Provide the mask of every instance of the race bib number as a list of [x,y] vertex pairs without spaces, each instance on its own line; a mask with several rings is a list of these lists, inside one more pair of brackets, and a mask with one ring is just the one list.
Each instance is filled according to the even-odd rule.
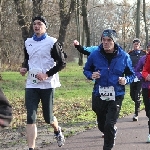
[[137,76],[134,78],[134,82],[136,82],[140,81]]
[[30,80],[32,84],[36,84],[40,82],[42,82],[36,78],[38,77],[36,77],[38,73],[42,73],[42,71],[38,69],[33,69],[29,71],[29,80]]
[[99,91],[100,97],[102,100],[111,101],[111,100],[115,101],[115,94],[114,87],[112,86],[107,87],[103,87],[99,86]]

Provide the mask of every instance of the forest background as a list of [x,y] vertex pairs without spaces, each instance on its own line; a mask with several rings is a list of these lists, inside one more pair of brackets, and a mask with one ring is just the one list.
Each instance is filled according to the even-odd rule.
[[[132,1],[124,0],[120,1],[106,0],[32,0],[0,0],[0,20],[1,18],[0,27],[0,85],[13,107],[13,121],[8,129],[3,130],[0,137],[0,147],[6,149],[14,149],[21,145],[24,147],[26,146],[25,130],[26,118],[26,111],[24,105],[24,97],[25,77],[23,77],[18,73],[24,58],[23,48],[25,40],[33,35],[32,24],[31,19],[37,15],[43,15],[49,24],[48,26],[47,33],[51,36],[55,37],[62,42],[64,51],[68,54],[67,62],[67,66],[60,74],[60,78],[62,85],[59,89],[55,91],[54,111],[64,131],[65,137],[68,137],[73,134],[95,127],[95,122],[96,118],[95,115],[91,109],[91,93],[93,86],[93,82],[86,79],[82,73],[83,67],[87,57],[77,52],[73,45],[73,40],[76,39],[83,45],[88,46],[100,44],[101,34],[103,30],[108,28],[116,30],[118,34],[118,39],[117,43],[123,47],[126,52],[132,49],[132,42],[135,37],[140,38],[142,43],[140,48],[145,49],[150,39],[150,2],[143,0],[136,0]],[[40,148],[53,142],[52,138],[53,132],[51,128],[45,124],[42,117],[41,104],[39,108],[37,124],[39,128],[37,144]],[[129,87],[126,85],[126,94],[120,114],[120,118],[126,116],[134,111],[134,105],[129,95]],[[145,108],[142,104],[141,109]]]

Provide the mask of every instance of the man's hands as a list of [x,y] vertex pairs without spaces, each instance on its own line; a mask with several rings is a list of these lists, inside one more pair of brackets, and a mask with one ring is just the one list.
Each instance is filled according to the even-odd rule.
[[38,73],[36,76],[37,79],[41,81],[43,81],[47,79],[48,77],[48,75],[43,73]]
[[[48,75],[43,73],[38,73],[36,76],[37,79],[41,81],[46,80],[48,77]],[[20,70],[20,74],[23,76],[25,76],[25,75],[27,72],[27,68],[21,68]]]
[[79,42],[76,40],[75,39],[73,43],[75,47],[75,45],[79,45]]
[[100,71],[96,71],[98,72],[93,72],[92,77],[93,80],[99,78],[100,78]]
[[25,75],[27,72],[27,68],[21,68],[20,70],[20,74],[23,76],[25,76]]
[[119,83],[119,84],[124,85],[126,84],[126,78],[124,77],[119,77],[119,81],[118,79]]

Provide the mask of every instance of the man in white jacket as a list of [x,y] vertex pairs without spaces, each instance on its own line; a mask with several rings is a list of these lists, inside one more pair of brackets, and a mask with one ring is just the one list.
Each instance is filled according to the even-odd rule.
[[65,144],[64,143],[64,137],[61,131],[61,127],[59,126],[56,118],[53,114],[53,100],[54,88],[56,88],[60,86],[59,77],[58,72],[63,69],[66,65],[65,56],[65,54],[60,43],[58,42],[56,38],[51,37],[47,35],[46,31],[47,27],[47,23],[44,17],[40,16],[36,16],[38,17],[33,18],[33,26],[34,34],[32,38],[28,38],[25,42],[25,46],[24,50],[25,56],[24,63],[22,64],[22,68],[20,69],[20,73],[24,76],[27,72],[28,70],[27,82],[26,80],[25,99],[25,104],[27,111],[27,139],[29,150],[34,150],[35,146],[35,141],[37,136],[36,117],[38,105],[41,99],[43,114],[43,115],[45,122],[51,125],[54,129],[54,135],[57,140],[58,146],[60,147]]

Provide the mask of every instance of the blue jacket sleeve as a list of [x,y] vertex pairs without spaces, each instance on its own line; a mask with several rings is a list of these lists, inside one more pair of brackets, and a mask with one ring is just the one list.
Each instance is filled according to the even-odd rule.
[[88,56],[94,51],[100,49],[98,48],[100,47],[96,46],[87,47],[79,45],[75,45],[75,48],[81,53]]
[[129,56],[130,55],[127,55],[126,64],[127,64],[124,72],[126,80],[126,84],[129,84],[133,82],[135,77],[135,73],[132,67],[132,62]]
[[86,79],[92,80],[92,74],[94,70],[92,68],[93,64],[92,66],[93,61],[91,55],[92,57],[92,53],[88,58],[86,63],[85,64],[84,68],[83,69],[83,74],[88,78]]
[[98,46],[94,46],[88,47],[83,46],[84,50],[90,52],[91,53],[96,50],[98,50]]

